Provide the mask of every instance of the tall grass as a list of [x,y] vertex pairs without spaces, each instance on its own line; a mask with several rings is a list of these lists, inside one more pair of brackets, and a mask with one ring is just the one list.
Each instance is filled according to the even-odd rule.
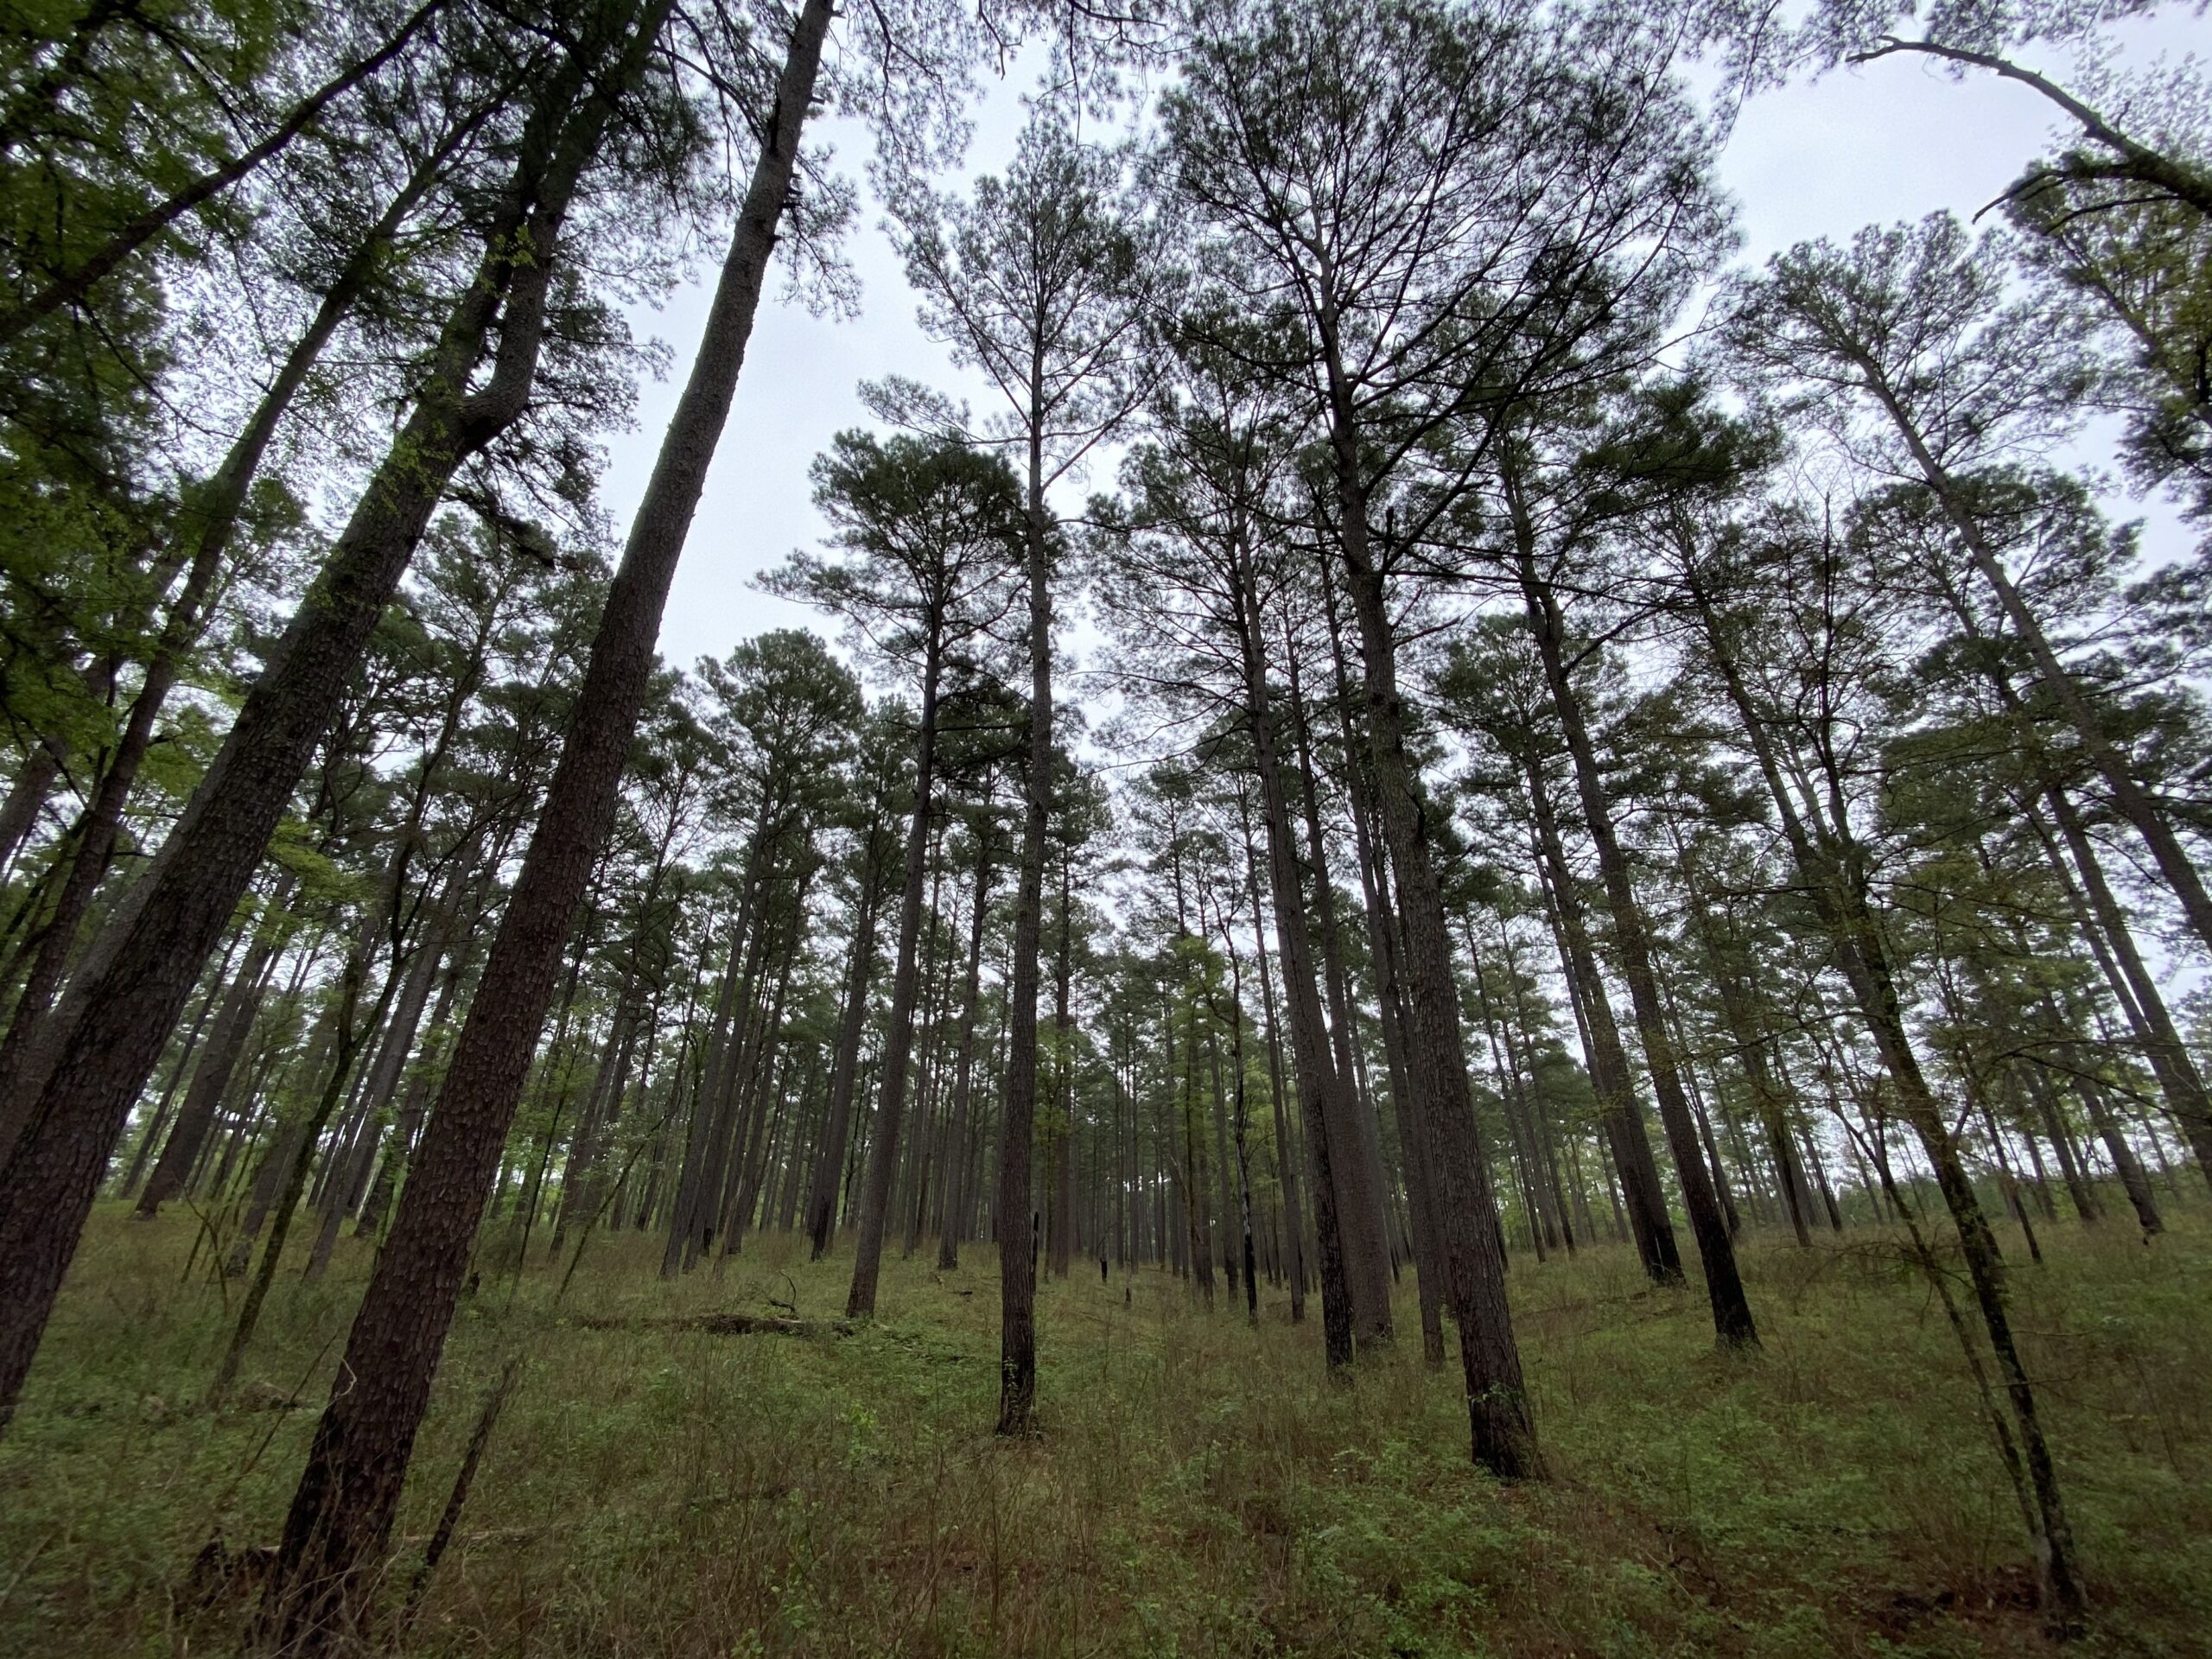
[[[1402,1344],[1336,1384],[1323,1376],[1318,1328],[1293,1328],[1281,1294],[1267,1295],[1256,1330],[1226,1295],[1211,1313],[1159,1271],[1101,1282],[1096,1263],[1040,1293],[1043,1433],[1018,1444],[995,1440],[995,1262],[973,1249],[957,1274],[889,1262],[875,1325],[838,1334],[848,1262],[806,1263],[803,1243],[754,1238],[723,1269],[661,1284],[656,1240],[600,1237],[559,1305],[550,1264],[480,1282],[454,1331],[410,1484],[389,1600],[397,1605],[441,1509],[482,1398],[512,1356],[524,1361],[450,1549],[396,1650],[419,1656],[1046,1655],[1996,1655],[2039,1651],[2024,1540],[1942,1311],[1888,1236],[1866,1230],[1808,1252],[1764,1237],[1744,1251],[1765,1350],[1745,1359],[1716,1354],[1701,1298],[1650,1289],[1622,1249],[1512,1266],[1516,1313],[1552,1481],[1503,1489],[1469,1466],[1456,1367],[1423,1368],[1406,1280]],[[135,1224],[99,1215],[0,1462],[0,1655],[219,1654],[234,1643],[238,1609],[190,1569],[212,1535],[234,1554],[273,1539],[368,1265],[358,1249],[315,1286],[286,1270],[230,1408],[198,1405],[227,1327],[220,1291],[181,1277],[192,1218]],[[2058,1231],[2039,1270],[2014,1251],[2019,1323],[2044,1395],[2094,1602],[2090,1652],[2205,1653],[2212,1603],[2212,1217],[2196,1209],[2149,1249],[2119,1225]],[[682,1317],[790,1304],[817,1334],[731,1336],[677,1327]]]

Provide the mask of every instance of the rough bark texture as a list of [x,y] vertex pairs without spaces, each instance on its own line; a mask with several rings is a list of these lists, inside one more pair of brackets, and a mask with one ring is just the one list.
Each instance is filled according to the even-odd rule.
[[127,804],[155,733],[156,724],[200,628],[241,511],[268,445],[327,343],[381,269],[393,238],[450,156],[450,147],[441,147],[411,177],[353,250],[216,472],[190,499],[184,517],[185,579],[166,616],[113,750],[107,757],[78,829],[65,882],[48,919],[0,1051],[0,1121],[14,1125],[29,1114],[31,1096],[44,1086],[56,1054],[48,1013],[76,947],[78,932],[112,862]]
[[[448,317],[412,412],[245,702],[225,743],[108,941],[96,945],[58,1020],[52,1077],[32,1106],[0,1178],[0,1426],[11,1413],[115,1140],[203,965],[243,893],[454,471],[524,412],[535,372],[553,260],[567,209],[613,111],[606,85],[587,88],[588,67],[572,59],[551,80],[525,131],[520,159],[474,280]],[[495,321],[499,342],[492,373],[475,391],[470,382],[490,350]]]
[[1385,577],[1372,556],[1354,397],[1337,350],[1337,318],[1325,309],[1321,315],[1329,388],[1329,416],[1338,537],[1359,642],[1372,773],[1399,901],[1411,1065],[1408,1077],[1433,1160],[1452,1315],[1458,1327],[1474,1460],[1503,1479],[1541,1475],[1542,1467],[1505,1293],[1503,1258],[1490,1174],[1475,1125],[1447,918],[1433,858],[1428,807],[1406,740],[1406,713],[1396,676],[1396,645],[1389,613]]
[[[294,1652],[327,1651],[358,1624],[388,1541],[410,1457],[505,1141],[556,984],[565,941],[614,812],[620,776],[653,663],[653,648],[668,592],[733,396],[791,176],[832,12],[830,0],[810,0],[798,16],[696,363],[672,420],[607,603],[559,765],[378,1267],[350,1333],[338,1387],[321,1421],[286,1522],[257,1631],[263,1644]],[[632,55],[640,57],[658,33],[665,5],[652,4],[637,28]]]
[[1051,561],[1042,480],[1042,433],[1033,423],[1029,436],[1025,555],[1029,608],[1027,644],[1032,679],[1024,792],[1024,821],[1017,884],[995,1225],[1001,1266],[1001,1394],[997,1432],[1003,1435],[1024,1434],[1031,1429],[1036,1390],[1034,1306],[1037,1264],[1031,1247],[1033,1138],[1038,1090],[1037,1002],[1040,982],[1043,883],[1052,790],[1052,709]]

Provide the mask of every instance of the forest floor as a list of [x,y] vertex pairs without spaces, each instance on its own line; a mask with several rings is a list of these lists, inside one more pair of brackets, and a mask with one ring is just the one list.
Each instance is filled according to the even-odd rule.
[[[658,1281],[658,1238],[596,1238],[563,1300],[540,1243],[520,1281],[487,1273],[456,1324],[410,1485],[390,1601],[403,1600],[493,1380],[518,1356],[522,1364],[457,1531],[411,1625],[385,1649],[413,1656],[1074,1655],[2011,1655],[2041,1652],[2022,1529],[1942,1308],[1891,1236],[1862,1230],[1804,1252],[1774,1236],[1749,1242],[1744,1265],[1765,1346],[1749,1359],[1717,1355],[1700,1293],[1649,1289],[1620,1248],[1512,1266],[1516,1320],[1552,1478],[1506,1489],[1471,1469],[1456,1365],[1423,1367],[1408,1274],[1397,1351],[1363,1362],[1343,1386],[1324,1380],[1317,1303],[1302,1329],[1271,1290],[1255,1330],[1224,1292],[1211,1314],[1158,1270],[1102,1284],[1096,1262],[1041,1293],[1042,1433],[1020,1444],[994,1439],[998,1309],[992,1254],[972,1249],[952,1274],[892,1255],[874,1325],[840,1334],[848,1264],[772,1235],[671,1287]],[[0,1653],[30,1659],[230,1651],[238,1620],[192,1566],[213,1535],[239,1554],[274,1540],[369,1262],[349,1243],[325,1282],[281,1281],[232,1403],[213,1413],[199,1403],[226,1330],[219,1293],[180,1277],[196,1225],[186,1209],[149,1226],[102,1209],[0,1457]],[[2046,1227],[2042,1268],[2008,1235],[2018,1314],[2046,1412],[2094,1610],[2085,1654],[2178,1655],[2212,1649],[2212,1214],[2196,1204],[2151,1249],[2122,1222]],[[780,1317],[789,1303],[815,1332],[732,1334],[678,1322],[713,1313]]]

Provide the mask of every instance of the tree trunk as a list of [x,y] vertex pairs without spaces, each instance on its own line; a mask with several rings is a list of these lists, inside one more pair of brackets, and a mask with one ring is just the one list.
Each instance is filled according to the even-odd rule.
[[1285,1107],[1284,1069],[1272,969],[1268,954],[1257,859],[1252,836],[1249,801],[1240,781],[1237,797],[1249,899],[1254,920],[1254,939],[1265,1016],[1274,1153],[1287,1246],[1291,1316],[1294,1324],[1303,1320],[1307,1280],[1306,1256],[1299,1177],[1300,1160],[1292,1146]]
[[1031,677],[1024,819],[1017,882],[995,1224],[1001,1266],[1001,1392],[996,1432],[1003,1436],[1027,1433],[1032,1428],[1036,1391],[1034,1255],[1031,1249],[1033,1163],[1039,1070],[1036,1004],[1039,989],[1044,874],[1052,794],[1053,728],[1050,527],[1043,493],[1042,364],[1033,361],[1030,383],[1024,563],[1028,592],[1027,645]]
[[[359,1624],[390,1537],[402,1483],[467,1266],[468,1253],[545,1015],[571,923],[613,820],[620,780],[649,679],[664,600],[730,404],[792,174],[833,9],[829,0],[809,0],[797,18],[758,159],[695,362],[607,601],[559,764],[387,1243],[350,1333],[339,1388],[319,1423],[270,1578],[257,1639],[286,1651],[327,1652]],[[641,60],[658,34],[665,0],[652,0],[627,60]]]
[[2029,653],[2045,687],[2075,729],[2087,757],[2109,788],[2114,806],[2139,833],[2200,943],[2212,948],[2212,899],[2162,809],[2139,781],[2097,718],[2096,712],[2049,641],[2038,618],[2006,572],[1969,507],[1961,499],[1955,480],[1932,453],[1917,426],[1877,372],[1869,384],[1896,425],[1957,537]]
[[1330,1122],[1332,1166],[1338,1189],[1338,1216],[1357,1341],[1384,1343],[1393,1339],[1389,1230],[1377,1128],[1372,1102],[1358,1086],[1347,988],[1333,887],[1319,816],[1316,780],[1294,649],[1286,649],[1284,659],[1287,677],[1287,709],[1299,774],[1306,857],[1313,884],[1315,925],[1321,954],[1321,976],[1338,1087],[1324,1099],[1333,1109]]
[[1406,710],[1397,681],[1396,651],[1382,571],[1372,557],[1358,420],[1338,342],[1336,316],[1325,307],[1323,313],[1338,535],[1360,644],[1372,774],[1395,882],[1403,933],[1410,1082],[1435,1168],[1452,1311],[1459,1331],[1473,1459],[1503,1479],[1539,1476],[1542,1469],[1506,1297],[1494,1195],[1475,1123],[1446,914],[1432,855],[1432,814],[1406,741]]
[[944,1158],[948,1173],[940,1217],[939,1269],[952,1270],[957,1268],[957,1249],[965,1209],[966,1157],[975,1052],[976,1020],[980,1001],[982,959],[993,872],[991,838],[987,802],[985,814],[976,823],[977,850],[964,984],[959,1027],[951,1116]]
[[263,918],[247,954],[228,988],[192,1077],[181,1109],[134,1208],[135,1217],[153,1219],[162,1205],[181,1193],[211,1128],[238,1062],[245,1052],[276,957],[290,937],[294,924],[283,910],[294,884],[289,872],[281,874],[264,901]]
[[1718,616],[1694,575],[1688,585],[1708,648],[1783,825],[1799,875],[1836,947],[1838,962],[1895,1086],[1904,1113],[1923,1145],[1958,1236],[1968,1277],[2019,1434],[2025,1484],[2033,1497],[2026,1517],[2037,1557],[2039,1586],[2049,1616],[2061,1626],[2078,1623],[2084,1600],[2074,1574],[2072,1538],[2033,1389],[2012,1331],[2004,1266],[1995,1239],[1963,1166],[1946,1113],[1928,1088],[1910,1039],[1878,921],[1851,873],[1859,868],[1840,825],[1808,825],[1789,797],[1768,730],[1751,701]]
[[1354,1313],[1348,1281],[1331,1122],[1344,1115],[1330,1103],[1345,1085],[1329,1052],[1300,879],[1267,663],[1263,654],[1257,588],[1247,547],[1236,545],[1236,611],[1243,664],[1245,710],[1254,747],[1268,855],[1269,890],[1291,1038],[1292,1071],[1300,1097],[1300,1117],[1311,1173],[1316,1237],[1315,1263],[1321,1289],[1325,1359],[1332,1368],[1347,1364],[1354,1355]]
[[[474,278],[449,316],[410,416],[245,700],[221,749],[126,910],[94,950],[56,1014],[55,1064],[0,1174],[0,1427],[13,1408],[80,1234],[109,1152],[206,958],[232,916],[454,471],[524,412],[535,372],[558,237],[578,181],[613,114],[613,88],[628,85],[646,60],[643,46],[626,53],[621,72],[598,78],[581,52],[552,77],[525,133],[521,161]],[[498,346],[491,375],[471,390],[497,324]],[[652,27],[639,32],[650,43],[668,0],[649,0]],[[628,0],[608,0],[626,22]]]
[[899,1132],[913,1045],[919,983],[918,950],[929,864],[941,630],[933,626],[922,681],[912,815],[906,852],[905,873],[892,1001],[879,1081],[878,1110],[872,1135],[846,1315],[853,1320],[874,1316],[882,1250],[891,1209]]
[[1567,865],[1554,807],[1541,764],[1529,753],[1521,757],[1539,852],[1540,882],[1546,891],[1560,949],[1563,968],[1581,1029],[1591,1082],[1600,1104],[1601,1127],[1619,1178],[1629,1229],[1647,1274],[1656,1284],[1681,1283],[1684,1273],[1641,1104],[1636,1095],[1624,1046],[1590,938],[1587,917]]
[[823,1135],[807,1207],[807,1230],[811,1243],[811,1259],[818,1261],[827,1253],[834,1233],[841,1179],[850,1135],[852,1108],[874,965],[876,911],[872,872],[867,868],[864,854],[861,893],[856,912]]
[[[327,343],[385,263],[393,237],[451,156],[458,131],[416,171],[353,252],[215,474],[188,501],[183,522],[191,544],[183,584],[164,621],[112,753],[108,756],[79,823],[67,875],[42,934],[0,1050],[0,1122],[19,1123],[29,1110],[29,1096],[44,1086],[54,1055],[48,1017],[94,897],[110,869],[129,798],[154,736],[155,724],[205,619],[239,514],[268,444]],[[0,1129],[0,1147],[12,1142],[12,1133]]]
[[1758,1338],[1735,1259],[1730,1230],[1708,1172],[1667,1026],[1649,948],[1649,929],[1611,820],[1611,810],[1567,660],[1563,623],[1554,592],[1538,575],[1529,529],[1516,504],[1517,563],[1530,622],[1574,770],[1587,830],[1593,844],[1614,926],[1614,943],[1630,994],[1655,1096],[1703,1268],[1717,1338],[1725,1347],[1755,1346]]

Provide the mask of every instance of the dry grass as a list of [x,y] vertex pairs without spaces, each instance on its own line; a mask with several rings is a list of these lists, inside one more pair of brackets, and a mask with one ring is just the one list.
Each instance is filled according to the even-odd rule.
[[[1323,1378],[1317,1328],[1294,1329],[1276,1294],[1254,1331],[1226,1299],[1209,1314],[1165,1274],[1048,1285],[1041,1306],[1044,1433],[1027,1444],[995,1440],[996,1274],[985,1250],[954,1274],[890,1263],[875,1325],[837,1335],[847,1268],[772,1237],[675,1287],[657,1281],[655,1240],[599,1240],[559,1309],[550,1268],[485,1282],[459,1323],[416,1461],[394,1575],[411,1577],[483,1393],[512,1352],[527,1357],[460,1530],[402,1650],[410,1655],[620,1656],[1071,1654],[2013,1655],[2039,1649],[2018,1526],[1942,1316],[1886,1239],[1863,1234],[1808,1254],[1766,1239],[1745,1252],[1765,1351],[1740,1362],[1715,1355],[1700,1295],[1649,1291],[1619,1250],[1514,1267],[1518,1324],[1554,1479],[1504,1490],[1470,1469],[1454,1370],[1426,1371],[1414,1339],[1336,1386]],[[196,1407],[223,1330],[218,1292],[178,1282],[191,1219],[142,1226],[100,1215],[0,1464],[0,1655],[74,1656],[225,1652],[231,1616],[189,1609],[188,1567],[212,1534],[240,1548],[273,1537],[367,1261],[355,1254],[321,1287],[288,1281],[265,1322],[238,1404],[214,1415]],[[2016,1274],[2019,1318],[2044,1392],[2097,1611],[2088,1652],[2203,1653],[2212,1594],[2212,1222],[2200,1207],[2150,1250],[2119,1226],[2050,1239],[2050,1265]],[[779,1314],[781,1302],[820,1331],[728,1335],[679,1323],[708,1313]]]

